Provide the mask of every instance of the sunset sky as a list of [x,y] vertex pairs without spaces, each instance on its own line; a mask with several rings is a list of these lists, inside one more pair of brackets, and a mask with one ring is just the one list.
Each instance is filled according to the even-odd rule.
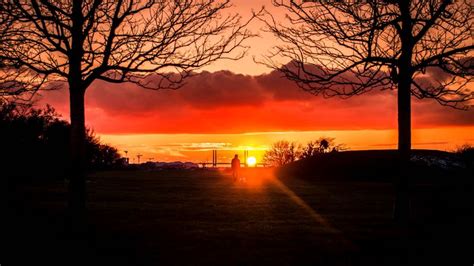
[[[397,131],[396,91],[376,91],[344,100],[336,98],[325,99],[305,93],[278,73],[254,61],[266,53],[278,41],[272,35],[261,31],[262,23],[255,20],[250,26],[251,30],[261,35],[246,42],[250,48],[246,56],[238,61],[219,61],[201,70],[201,74],[188,79],[180,90],[147,91],[130,84],[112,84],[99,81],[93,83],[86,93],[86,124],[96,132],[104,142],[117,147],[122,154],[127,149],[132,160],[139,154],[157,161],[210,161],[212,149],[220,149],[219,160],[228,160],[235,153],[243,154],[245,148],[259,160],[263,152],[272,142],[283,139],[303,143],[323,136],[336,138],[336,142],[345,144],[352,149],[373,149],[396,148]],[[465,143],[474,143],[474,111],[461,111],[442,106],[432,100],[413,100],[413,147],[417,148],[450,150]],[[260,9],[263,5],[279,19],[285,14],[271,6],[270,0],[233,0],[234,6],[230,11],[239,13],[243,18],[249,17],[252,11]],[[63,117],[68,118],[68,90],[62,90],[43,92],[37,97],[39,106],[49,102]]]

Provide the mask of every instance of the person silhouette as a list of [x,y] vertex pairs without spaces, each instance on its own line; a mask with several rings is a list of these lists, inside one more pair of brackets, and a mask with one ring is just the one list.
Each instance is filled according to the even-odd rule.
[[240,161],[237,154],[235,154],[235,155],[231,162],[232,173],[233,175],[233,180],[236,181],[238,180],[240,173]]

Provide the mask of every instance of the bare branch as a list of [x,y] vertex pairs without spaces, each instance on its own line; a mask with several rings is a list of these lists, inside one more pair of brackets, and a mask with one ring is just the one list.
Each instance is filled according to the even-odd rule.
[[[2,0],[2,16],[1,20],[2,40],[2,64],[18,68],[26,68],[35,73],[36,79],[40,77],[46,81],[59,80],[70,81],[74,72],[74,83],[86,88],[96,79],[112,82],[134,82],[143,87],[156,89],[167,88],[178,88],[189,73],[219,59],[240,59],[245,53],[244,41],[254,35],[245,28],[257,14],[244,21],[236,14],[224,15],[224,11],[230,7],[230,0],[213,1],[209,0],[182,0],[178,1],[164,0],[121,0],[117,1],[107,0],[61,1],[41,0]],[[20,92],[39,89],[37,83],[21,90],[10,90],[2,87],[3,94]],[[138,81],[136,77],[144,77],[153,73],[155,77],[162,77],[163,81]],[[2,72],[2,79],[6,82],[6,72]],[[79,12],[73,10],[77,4]]]
[[[412,95],[424,98],[433,98],[443,104],[459,108],[469,107],[473,100],[472,79],[472,63],[465,63],[472,60],[474,48],[472,44],[473,12],[473,4],[468,0],[452,1],[418,0],[408,1],[409,15],[404,17],[410,27],[409,34],[402,38],[404,31],[402,19],[401,1],[311,1],[303,3],[292,0],[274,0],[273,4],[288,11],[286,22],[278,22],[270,13],[266,12],[266,30],[278,37],[283,42],[259,62],[279,71],[288,78],[296,82],[301,88],[315,95],[348,97],[376,89],[394,89],[398,87],[400,71],[408,71],[408,79],[425,73],[427,68],[436,68],[445,81],[432,77],[431,81],[420,84],[415,78],[412,84]],[[409,66],[401,62],[403,54],[409,57]]]

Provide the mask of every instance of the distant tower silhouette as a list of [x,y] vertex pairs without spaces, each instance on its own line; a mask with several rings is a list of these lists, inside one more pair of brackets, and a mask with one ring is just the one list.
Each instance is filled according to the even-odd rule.
[[244,162],[246,168],[248,166],[247,162],[248,156],[248,150],[245,150],[244,153]]
[[212,150],[212,165],[213,167],[217,167],[217,150]]
[[140,158],[144,155],[138,154],[137,157],[137,163],[140,164]]

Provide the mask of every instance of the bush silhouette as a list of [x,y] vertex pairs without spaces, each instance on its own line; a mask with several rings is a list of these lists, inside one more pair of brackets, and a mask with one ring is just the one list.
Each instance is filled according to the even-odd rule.
[[[19,105],[12,103],[2,103],[0,106],[0,134],[2,150],[2,161],[5,165],[4,170],[8,177],[15,178],[25,177],[34,178],[57,178],[64,177],[70,166],[69,145],[70,124],[66,121],[62,120],[52,107],[48,106],[42,109],[37,109],[30,106]],[[87,131],[86,145],[87,167],[88,170],[97,170],[109,168],[119,162],[120,156],[115,148],[101,143],[99,139],[91,129]]]

